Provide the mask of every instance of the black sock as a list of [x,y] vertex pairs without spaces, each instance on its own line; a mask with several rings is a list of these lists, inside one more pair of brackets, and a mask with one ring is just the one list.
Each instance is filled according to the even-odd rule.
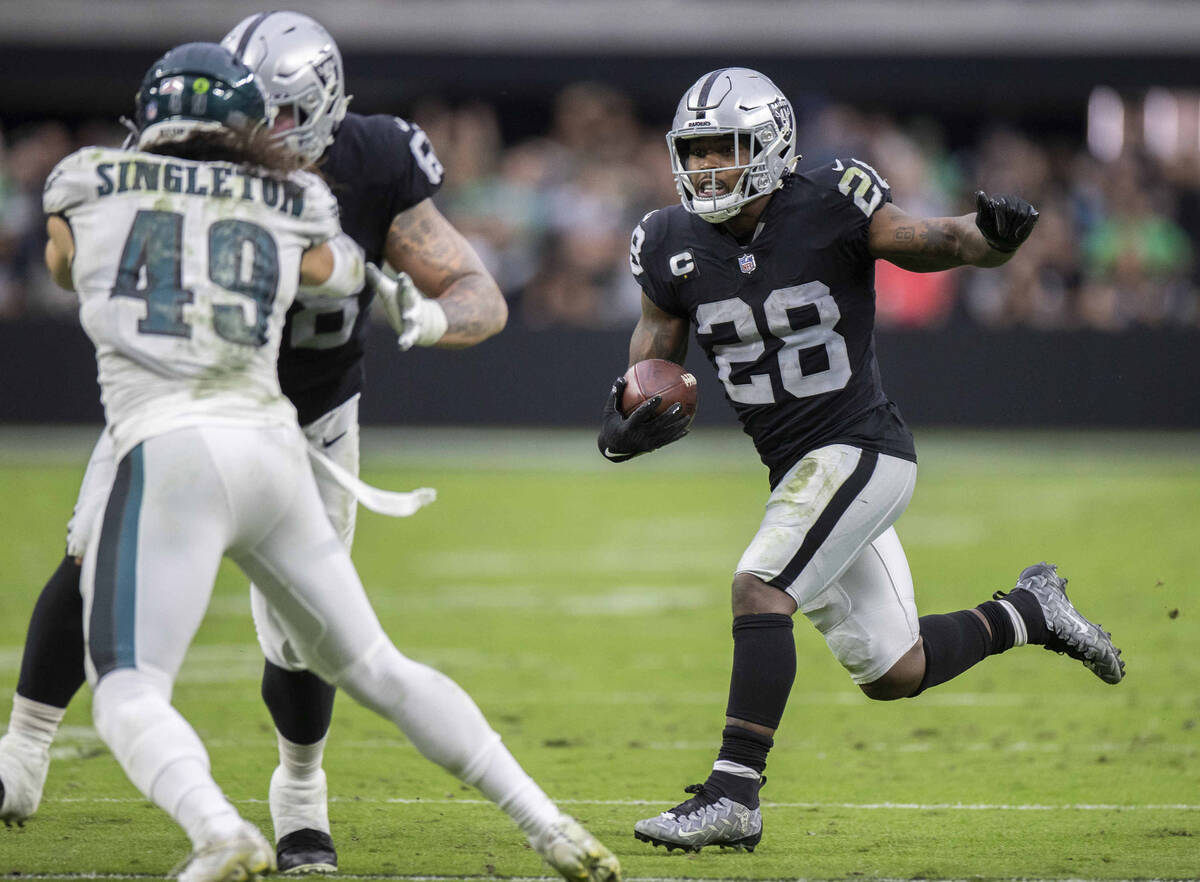
[[1013,647],[1015,640],[1015,632],[1012,619],[1007,610],[998,601],[988,601],[975,607],[987,619],[991,632],[989,654],[997,654]]
[[1044,614],[1036,596],[1027,590],[1014,590],[1004,595],[1003,599],[1013,606],[1024,622],[1027,632],[1027,643],[1034,645],[1044,645],[1047,637],[1047,631]]
[[709,775],[708,779],[703,783],[705,791],[718,797],[724,796],[751,809],[759,808],[759,791],[763,778],[752,779],[739,776],[732,773],[713,770]]
[[38,598],[30,621],[18,681],[17,692],[22,698],[64,709],[85,680],[84,663],[83,606],[80,591],[80,568],[68,554],[47,582]]
[[727,710],[727,716],[774,729],[778,727],[795,677],[796,659],[792,617],[785,615],[768,613],[738,616],[733,623],[734,652]]
[[262,697],[280,734],[289,741],[302,745],[314,744],[323,738],[329,729],[336,689],[308,671],[291,672],[265,661],[262,682]]
[[921,616],[919,622],[926,665],[925,674],[915,696],[927,689],[952,679],[965,671],[990,654],[992,639],[984,622],[971,610],[962,610],[953,613]]
[[758,733],[737,725],[725,725],[722,734],[722,745],[717,759],[732,762],[754,769],[761,774],[765,769],[768,752],[773,746],[773,736]]
[[712,771],[705,783],[705,789],[727,797],[752,809],[758,807],[758,793],[762,773],[765,769],[767,756],[773,745],[773,738],[735,725],[726,725],[722,733],[722,744],[717,760],[731,762],[756,770],[760,775],[755,778],[743,777],[730,772]]

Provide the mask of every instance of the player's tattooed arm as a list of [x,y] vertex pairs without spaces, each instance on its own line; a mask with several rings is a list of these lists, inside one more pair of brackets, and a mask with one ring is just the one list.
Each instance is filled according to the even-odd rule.
[[498,286],[470,244],[437,209],[429,198],[395,216],[389,229],[385,245],[385,257],[391,266],[408,274],[423,293],[436,299],[446,314],[448,324],[446,333],[435,345],[450,348],[471,346],[494,335],[504,328],[508,314],[507,304]]
[[[886,204],[874,213],[868,231],[868,248],[873,257],[887,260],[904,269],[919,272],[939,271],[969,264],[981,267],[996,267],[1008,261],[1020,243],[1013,244],[1010,250],[1000,250],[990,245],[977,223],[975,213],[957,217],[919,218],[910,216],[892,204]],[[1021,240],[1029,233],[1025,230]],[[1036,222],[1036,210],[1032,218]]]
[[687,352],[689,327],[687,319],[672,315],[662,310],[643,293],[642,298],[642,314],[633,332],[630,343],[629,360],[630,365],[642,360],[653,358],[667,359],[682,365]]

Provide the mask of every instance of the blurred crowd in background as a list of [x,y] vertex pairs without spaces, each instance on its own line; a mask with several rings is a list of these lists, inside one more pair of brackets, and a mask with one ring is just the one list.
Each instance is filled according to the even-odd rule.
[[[1036,233],[1002,270],[914,274],[877,262],[878,324],[884,328],[934,328],[954,325],[1119,331],[1130,327],[1200,327],[1200,152],[1155,157],[1132,139],[1117,157],[1100,162],[1082,144],[998,125],[978,132],[972,144],[951,147],[933,120],[904,121],[832,104],[800,111],[800,169],[849,155],[869,163],[890,182],[894,203],[911,214],[931,217],[973,212],[975,190],[1023,195],[1042,213]],[[664,136],[670,120],[651,126],[640,120],[630,97],[601,84],[578,83],[559,92],[548,132],[506,145],[495,110],[487,102],[452,105],[430,99],[413,106],[411,118],[425,128],[447,172],[437,201],[441,210],[473,243],[509,298],[513,319],[532,327],[628,328],[640,313],[640,292],[628,269],[628,242],[633,227],[647,211],[677,202]],[[45,239],[40,200],[43,179],[59,159],[84,144],[120,144],[125,132],[115,125],[96,123],[75,128],[43,122],[4,133],[0,151],[0,319],[74,314],[75,297],[52,284],[41,265]]]

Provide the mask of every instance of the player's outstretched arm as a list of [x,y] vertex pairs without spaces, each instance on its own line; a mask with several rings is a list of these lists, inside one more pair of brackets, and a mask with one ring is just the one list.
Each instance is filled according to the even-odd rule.
[[408,275],[420,291],[437,300],[445,314],[447,322],[446,331],[434,345],[450,348],[459,348],[477,344],[501,331],[507,322],[508,311],[506,302],[498,286],[472,247],[428,198],[395,216],[389,229],[385,246],[385,256],[390,267]]
[[982,190],[976,193],[977,212],[959,217],[914,218],[892,204],[883,205],[874,213],[868,231],[868,247],[873,257],[887,260],[904,269],[920,272],[938,271],[968,264],[981,267],[995,267],[1007,262],[1032,231],[1038,219],[1038,212],[1028,201],[1012,195],[987,196]]
[[[622,462],[680,439],[686,435],[692,419],[676,404],[659,414],[655,413],[662,400],[657,396],[647,399],[626,417],[621,414],[620,405],[626,381],[624,377],[619,377],[613,384],[605,401],[597,447],[603,456],[613,462]],[[660,309],[644,294],[642,300],[642,315],[631,337],[629,364],[652,358],[666,359],[681,364],[686,356],[688,337],[688,323],[686,319],[672,315]]]
[[364,280],[364,257],[361,247],[344,232],[307,250],[301,256],[299,298],[344,297],[352,295],[361,288]]

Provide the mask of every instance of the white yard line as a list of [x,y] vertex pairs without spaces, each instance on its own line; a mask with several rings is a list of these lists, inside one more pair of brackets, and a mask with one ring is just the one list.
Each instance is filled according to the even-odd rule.
[[[927,811],[1039,811],[1200,811],[1200,804],[1176,803],[1094,803],[1047,804],[969,803],[912,803],[890,802],[868,803],[838,802],[778,802],[762,801],[763,808],[778,809],[792,808],[808,810],[825,809]],[[347,797],[330,796],[330,803],[418,805],[469,805],[492,806],[493,802],[483,799],[464,798],[440,799]],[[643,799],[606,800],[602,799],[559,799],[555,802],[561,805],[610,806],[633,807],[664,805],[672,801],[670,796],[655,800]],[[44,799],[44,804],[110,804],[143,803],[143,799],[131,797],[68,797]],[[239,804],[266,804],[267,800],[256,798],[231,800]]]
[[[342,880],[376,880],[383,882],[473,882],[477,880],[502,880],[506,882],[562,882],[562,876],[388,876],[361,875],[350,872],[339,872],[334,878]],[[114,872],[59,872],[50,875],[38,872],[18,872],[18,874],[5,874],[6,880],[92,880],[146,880],[168,877],[145,874],[121,874]],[[689,876],[624,876],[624,882],[719,882],[726,879],[756,882],[829,882],[821,878],[797,876],[782,878],[758,878],[746,876]],[[1139,878],[1135,880],[1122,880],[1118,878],[1106,878],[1099,880],[1083,877],[1073,878],[1056,878],[1055,882],[1171,882],[1154,878]],[[863,882],[912,882],[910,878],[874,877],[863,877]],[[994,882],[1039,882],[1030,876],[1006,878],[996,877]],[[930,880],[930,882],[972,882],[964,878],[949,877],[942,880]]]

